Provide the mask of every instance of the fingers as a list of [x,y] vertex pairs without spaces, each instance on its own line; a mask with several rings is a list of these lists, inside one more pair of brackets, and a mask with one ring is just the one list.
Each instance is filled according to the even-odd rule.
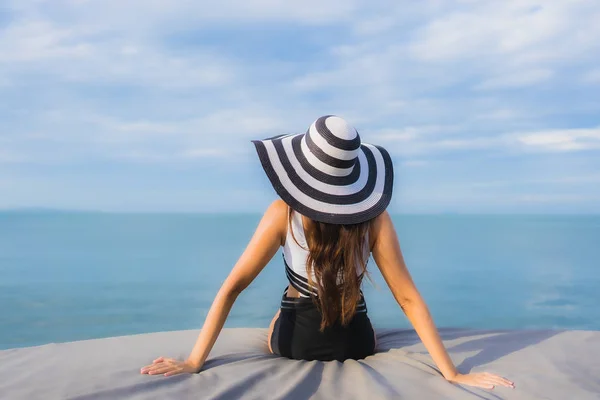
[[165,358],[161,356],[162,357],[156,358],[158,359],[153,360],[152,364],[147,365],[141,368],[140,373],[145,374],[143,373],[147,373],[149,369],[155,365],[155,364],[160,363],[165,361]]
[[487,371],[484,375],[484,376],[487,382],[491,384],[496,385],[508,387],[514,387],[514,383],[500,376],[493,374],[487,373]]
[[181,363],[174,359],[159,357],[153,363],[142,368],[140,372],[143,374],[154,375],[164,374],[166,376],[172,376],[184,372],[184,367]]
[[164,365],[166,366],[159,367],[149,372],[149,375],[155,375],[168,373],[168,372],[180,370],[181,368],[175,365]]
[[142,371],[142,373],[147,373],[145,374],[153,375],[165,373],[176,370],[181,369],[181,367],[175,364],[165,363],[157,363]]
[[150,372],[155,370],[156,369],[161,365],[158,364],[153,364],[143,367],[140,371],[140,373],[145,374],[150,374]]
[[156,359],[152,362],[155,363],[168,362],[173,363],[178,361],[172,358],[171,358],[160,357]]
[[147,365],[141,368],[140,373],[145,374],[143,373],[147,373],[151,370],[158,365],[167,364],[173,364],[178,362],[174,359],[162,357],[158,357],[160,358],[155,359],[152,364]]
[[514,388],[514,384],[510,381],[497,375],[485,372],[483,373],[477,374],[476,385],[488,389],[492,389],[496,386],[503,386],[507,387]]
[[493,374],[485,372],[479,373],[473,373],[459,376],[456,382],[466,384],[472,386],[479,387],[487,389],[492,389],[496,386],[503,386],[507,387],[514,388],[514,383],[500,376]]
[[140,372],[143,374],[148,372],[149,370],[155,366],[155,364],[149,364],[151,365],[147,365],[141,368]]
[[153,364],[148,365],[142,368],[140,372],[143,374],[148,373],[148,374],[158,369],[172,364],[167,360],[166,360],[161,357],[162,361],[154,361]]

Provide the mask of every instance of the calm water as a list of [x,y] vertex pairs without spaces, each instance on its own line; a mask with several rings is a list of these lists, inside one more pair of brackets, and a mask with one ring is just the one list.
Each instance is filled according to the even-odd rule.
[[[199,328],[220,285],[243,250],[261,215],[159,215],[23,213],[0,213],[0,348],[6,348],[146,332]],[[438,326],[485,328],[535,328],[600,329],[600,216],[445,216],[395,216],[394,220],[409,269]],[[266,327],[276,310],[286,280],[279,253],[237,301],[227,322],[228,327]],[[410,327],[409,323],[389,291],[372,260],[369,264],[375,286],[366,281],[364,289],[374,327]]]

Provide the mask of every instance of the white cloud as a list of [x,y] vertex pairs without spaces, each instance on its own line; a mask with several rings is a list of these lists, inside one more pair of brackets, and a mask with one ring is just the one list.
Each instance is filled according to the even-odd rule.
[[500,2],[486,1],[472,2],[460,9],[436,17],[417,32],[416,39],[410,47],[414,57],[422,60],[435,61],[446,61],[467,60],[477,62],[480,58],[499,57],[505,58],[503,64],[538,61],[568,61],[561,58],[566,54],[578,53],[598,46],[598,42],[580,28],[585,26],[588,33],[599,30],[596,23],[599,13],[599,9],[589,2],[581,1],[567,1],[541,2],[533,0],[509,0]]
[[232,154],[224,149],[206,148],[194,148],[196,149],[191,149],[184,151],[182,155],[185,157],[193,158],[222,157],[226,157]]
[[418,187],[412,187],[408,190],[404,189],[401,198],[397,198],[393,201],[402,211],[425,212],[432,209],[444,212],[451,211],[470,213],[493,213],[498,211],[507,212],[546,213],[549,208],[569,213],[587,212],[579,207],[589,207],[593,210],[598,210],[596,203],[600,200],[600,195],[580,191],[545,193],[532,192],[527,190],[523,193],[513,193],[503,190],[491,190],[491,188],[477,188],[464,184],[457,184],[453,182],[444,181],[432,186],[423,185]]
[[120,159],[134,162],[139,163],[158,163],[167,162],[173,158],[171,156],[164,153],[158,152],[154,152],[143,150],[129,150],[129,151],[113,154],[112,157],[116,159]]
[[146,134],[164,134],[173,133],[177,132],[177,128],[175,124],[162,123],[158,122],[140,121],[133,122],[125,122],[117,125],[116,128],[118,131],[132,133],[140,132]]
[[6,164],[21,163],[30,161],[28,156],[15,151],[13,151],[6,149],[0,149],[0,164]]
[[533,193],[531,194],[525,194],[516,196],[515,200],[526,203],[573,203],[593,201],[600,199],[600,197],[596,196],[592,196],[577,194],[541,194]]
[[486,90],[504,88],[515,88],[529,86],[545,81],[551,78],[553,74],[553,71],[546,69],[536,69],[534,70],[514,72],[509,74],[492,77],[478,84],[475,88],[481,90]]
[[[169,120],[156,118],[152,119],[151,115],[142,120],[119,118],[81,111],[73,113],[72,110],[54,110],[46,114],[47,120],[56,124],[74,122],[84,125],[91,125],[104,131],[101,137],[89,137],[93,141],[125,141],[130,140],[136,142],[156,139],[156,136],[172,138],[178,136],[185,138],[196,138],[209,139],[213,137],[222,140],[221,135],[236,134],[240,137],[250,138],[256,135],[267,135],[280,129],[287,125],[285,120],[276,113],[269,112],[261,107],[250,105],[244,108],[234,109],[223,108],[216,111],[203,112],[199,110],[199,115],[190,118]],[[60,141],[62,136],[71,141],[74,135],[83,136],[78,132],[66,132],[62,131],[45,137],[50,140],[55,139]]]
[[373,135],[370,135],[371,140],[376,141],[393,142],[402,141],[404,142],[413,140],[417,138],[418,131],[409,127],[407,128],[397,130],[393,129],[387,129],[381,130],[377,133]]
[[486,111],[480,114],[474,116],[473,118],[477,120],[493,120],[500,121],[514,119],[518,118],[522,113],[512,109],[504,109],[498,109]]
[[510,143],[508,139],[504,137],[489,136],[491,137],[457,138],[442,138],[438,137],[415,139],[417,138],[409,138],[402,140],[388,140],[375,143],[382,145],[394,155],[410,157],[432,154],[446,154],[459,151],[485,149],[489,149],[501,151],[507,148]]
[[600,183],[600,174],[597,173],[595,174],[576,176],[567,176],[551,178],[545,180],[546,182],[556,184],[581,184],[596,183]]
[[192,148],[192,149],[160,151],[162,150],[132,150],[125,152],[118,152],[110,155],[112,158],[126,160],[139,163],[172,163],[191,162],[199,160],[214,159],[235,159],[236,155],[239,155],[239,151],[223,148],[219,149],[215,148]]
[[[308,0],[300,4],[294,4],[281,0],[224,0],[217,3],[188,0],[173,2],[154,0],[145,1],[139,0],[130,0],[126,2],[115,0],[52,0],[52,13],[60,11],[67,20],[84,21],[92,26],[99,19],[114,21],[114,26],[123,28],[131,24],[144,27],[150,24],[158,24],[177,21],[182,25],[201,23],[210,24],[235,23],[252,21],[261,22],[272,21],[299,22],[309,24],[320,24],[346,18],[354,12],[360,2],[352,1],[333,0],[323,4],[315,0]],[[44,13],[39,4],[46,2],[37,0],[7,0],[7,8],[26,15]]]
[[[284,132],[284,127],[289,126],[281,116],[254,106],[246,109],[223,109],[192,118],[177,120],[152,119],[136,120],[119,119],[114,117],[77,110],[48,110],[40,116],[43,126],[48,125],[54,128],[29,132],[20,135],[0,136],[0,141],[17,149],[29,150],[26,158],[15,151],[0,150],[0,163],[20,163],[27,162],[36,164],[55,163],[61,161],[67,163],[84,159],[115,159],[146,163],[157,162],[182,162],[213,158],[230,158],[239,160],[239,154],[247,154],[254,150],[249,140],[265,138]],[[228,140],[233,136],[236,140]]]
[[[66,28],[58,26],[53,22],[41,20],[34,21],[26,20],[13,22],[0,33],[0,71],[9,76],[20,76],[27,72],[53,76],[61,81],[72,82],[88,82],[96,84],[101,82],[171,88],[186,88],[198,86],[221,86],[234,82],[237,75],[232,60],[213,54],[208,50],[197,49],[194,53],[184,56],[172,54],[131,33],[131,37],[119,37],[113,32],[103,32],[94,28],[77,26]],[[122,41],[131,41],[135,42],[123,45]]]
[[417,126],[411,126],[395,129],[385,129],[370,131],[370,137],[377,140],[388,141],[406,141],[433,135],[460,131],[461,127],[460,126],[440,125],[421,125]]
[[479,188],[505,187],[516,186],[547,185],[547,186],[564,185],[587,185],[591,183],[600,183],[600,174],[583,174],[585,175],[573,176],[566,175],[562,176],[556,176],[541,178],[534,178],[524,179],[518,178],[507,180],[497,180],[475,181],[464,184],[464,187]]
[[407,160],[402,162],[402,165],[406,167],[424,167],[430,165],[430,161],[426,160]]
[[590,128],[588,129],[578,129],[544,130],[516,133],[509,132],[498,135],[491,135],[486,137],[453,138],[439,139],[435,139],[422,144],[425,150],[433,151],[441,149],[448,150],[481,149],[512,150],[529,147],[538,151],[571,151],[600,149],[600,128]]
[[20,23],[12,23],[3,30],[0,39],[0,63],[17,62],[28,62],[46,59],[57,59],[61,58],[74,59],[84,57],[91,54],[91,47],[88,43],[75,41],[76,32],[71,29],[56,27],[51,22],[42,20],[28,20]]
[[[360,36],[366,35],[370,35],[379,34],[383,32],[387,31],[391,29],[397,24],[398,20],[396,16],[390,15],[380,16],[380,17],[360,19],[356,20],[353,28],[355,33]],[[342,48],[337,49],[342,51]]]
[[542,150],[553,151],[572,151],[583,150],[600,149],[600,127],[588,129],[568,129],[543,131],[519,135],[516,139],[523,145],[528,146]]
[[599,84],[600,82],[600,69],[593,69],[585,73],[583,77],[583,81],[586,83]]
[[478,137],[466,139],[445,139],[436,141],[431,143],[431,147],[451,150],[480,149],[486,148],[497,147],[507,142],[504,138],[492,136],[493,137]]
[[464,132],[469,129],[467,125],[462,126],[437,126],[409,127],[397,130],[381,130],[369,136],[372,141],[383,145],[394,153],[409,156],[418,154],[443,153],[468,150],[487,149],[501,152],[532,149],[543,152],[589,150],[600,149],[600,128],[549,130],[534,130],[523,132],[503,132],[486,136],[465,136]]

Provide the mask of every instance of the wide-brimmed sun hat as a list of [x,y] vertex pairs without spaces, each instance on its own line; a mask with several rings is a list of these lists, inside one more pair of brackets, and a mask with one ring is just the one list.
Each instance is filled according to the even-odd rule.
[[393,186],[393,165],[389,154],[383,147],[361,142],[358,132],[343,119],[337,116],[322,116],[313,123],[305,134],[285,134],[261,140],[253,140],[262,165],[272,185],[279,196],[293,209],[315,221],[337,224],[354,224],[370,220],[383,212],[390,203]]

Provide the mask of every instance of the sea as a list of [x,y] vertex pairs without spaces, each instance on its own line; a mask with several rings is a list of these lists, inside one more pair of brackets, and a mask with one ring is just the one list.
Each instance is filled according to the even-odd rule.
[[[13,211],[0,213],[0,349],[160,331],[199,329],[220,286],[245,248],[260,219],[261,214],[133,214],[89,212]],[[394,215],[393,219],[407,266],[438,327],[462,327],[480,329],[557,329],[600,330],[600,215],[474,215],[440,214],[436,215]],[[286,280],[280,251],[236,301],[225,327],[267,327],[277,309]],[[394,299],[372,258],[368,265],[371,276],[363,284],[369,315],[375,328],[411,328],[410,323]]]

